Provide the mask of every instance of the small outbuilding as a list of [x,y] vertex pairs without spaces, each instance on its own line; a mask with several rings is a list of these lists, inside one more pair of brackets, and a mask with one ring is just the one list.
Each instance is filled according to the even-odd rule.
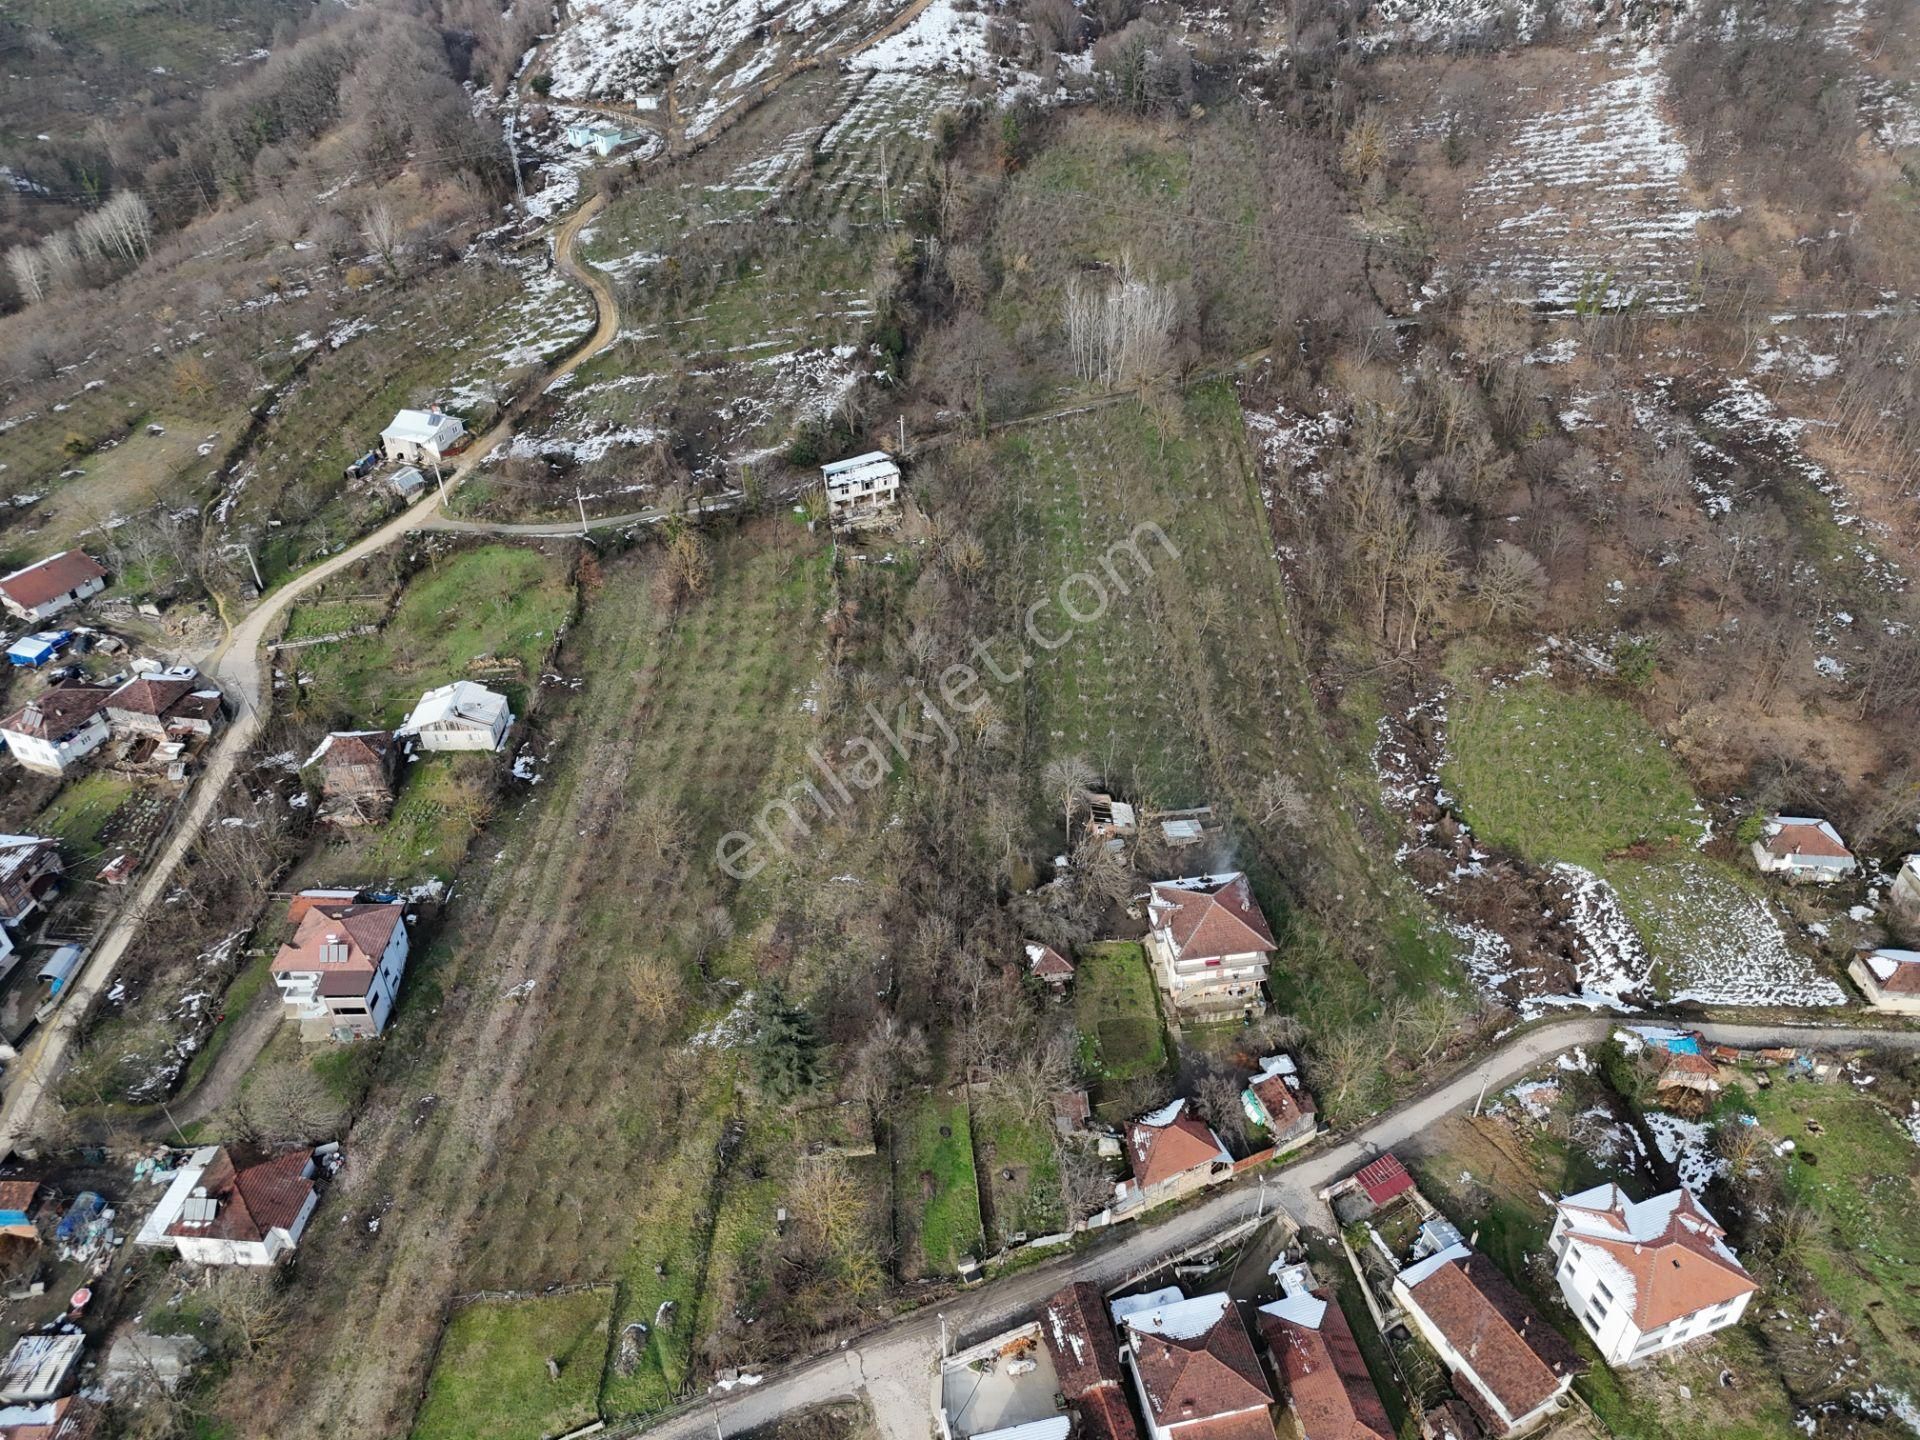
[[23,835],[0,835],[0,920],[16,927],[42,906],[57,889],[64,872],[57,838]]
[[460,450],[470,440],[463,421],[434,406],[426,410],[402,409],[381,433],[382,448],[387,460],[415,465],[435,465]]
[[50,630],[28,635],[14,642],[6,651],[8,663],[15,668],[38,668],[52,661],[72,640],[71,632],[63,630]]
[[396,796],[400,746],[391,733],[381,730],[329,732],[301,768],[319,767],[322,801],[319,817],[341,827],[382,822],[390,812]]
[[105,589],[107,573],[99,564],[81,550],[73,549],[52,556],[0,578],[0,602],[11,613],[28,620],[44,620],[85,600]]
[[76,1329],[69,1333],[31,1334],[20,1337],[0,1365],[0,1402],[33,1404],[54,1401],[65,1391],[81,1359],[85,1336]]
[[460,680],[425,693],[398,733],[415,737],[424,750],[498,750],[514,720],[506,697],[472,681]]
[[1050,946],[1037,942],[1028,942],[1023,946],[1029,973],[1055,990],[1063,989],[1074,978],[1075,969],[1071,961]]

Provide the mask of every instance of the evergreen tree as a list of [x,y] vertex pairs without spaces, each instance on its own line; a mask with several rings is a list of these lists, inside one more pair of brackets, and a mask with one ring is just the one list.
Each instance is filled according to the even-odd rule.
[[764,987],[756,996],[753,1007],[754,1033],[750,1054],[755,1081],[763,1095],[785,1103],[820,1082],[820,1043],[810,1016],[803,1008],[788,1001],[777,981]]

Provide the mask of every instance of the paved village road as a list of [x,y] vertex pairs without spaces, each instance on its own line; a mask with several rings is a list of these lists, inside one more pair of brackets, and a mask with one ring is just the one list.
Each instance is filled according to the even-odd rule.
[[[1332,1223],[1317,1192],[1368,1159],[1415,1136],[1461,1108],[1570,1048],[1603,1040],[1624,1020],[1660,1022],[1661,1016],[1586,1015],[1563,1018],[1524,1032],[1426,1092],[1382,1114],[1343,1141],[1307,1153],[1280,1168],[1240,1177],[1194,1205],[1163,1218],[1114,1227],[1090,1247],[980,1287],[871,1332],[846,1348],[645,1426],[610,1430],[612,1435],[645,1433],[656,1440],[692,1440],[737,1434],[820,1404],[860,1397],[870,1402],[884,1440],[927,1440],[942,1313],[954,1349],[1021,1322],[1051,1293],[1077,1280],[1112,1289],[1206,1243],[1235,1224],[1282,1207],[1299,1223]],[[1744,1046],[1881,1047],[1920,1050],[1920,1031],[1812,1025],[1703,1023],[1675,1019],[1713,1042]]]

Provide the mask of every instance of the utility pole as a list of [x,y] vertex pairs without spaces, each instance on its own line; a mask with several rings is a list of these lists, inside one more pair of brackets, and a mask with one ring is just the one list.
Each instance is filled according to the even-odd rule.
[[1258,1220],[1264,1217],[1264,1203],[1268,1177],[1264,1172],[1258,1178],[1259,1185],[1258,1200],[1255,1219]]
[[243,543],[243,550],[247,557],[256,583],[258,593],[264,594],[265,588],[258,569],[250,544]]
[[1480,1113],[1481,1107],[1490,1079],[1490,1073],[1483,1073],[1482,1084],[1472,1112],[1472,1117],[1477,1118]]
[[579,511],[581,523],[581,533],[583,538],[588,538],[588,524],[584,509],[584,502],[580,489],[576,485],[576,500]]
[[938,1317],[940,1328],[940,1357],[943,1362],[948,1356],[948,1330],[947,1319],[944,1312],[939,1312]]
[[434,474],[439,490],[440,501],[443,509],[447,506],[447,498],[445,484],[440,465],[437,459],[433,463]]

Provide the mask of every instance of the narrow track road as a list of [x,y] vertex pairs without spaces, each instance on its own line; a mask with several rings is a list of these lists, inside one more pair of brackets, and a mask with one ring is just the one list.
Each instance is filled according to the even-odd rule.
[[[720,1440],[827,1402],[856,1398],[869,1401],[884,1440],[927,1440],[942,1317],[954,1349],[1031,1317],[1048,1295],[1081,1279],[1105,1289],[1120,1286],[1246,1220],[1284,1208],[1298,1223],[1332,1224],[1318,1191],[1374,1156],[1421,1134],[1450,1113],[1474,1102],[1484,1086],[1488,1094],[1572,1046],[1599,1043],[1624,1021],[1658,1021],[1658,1016],[1583,1015],[1553,1021],[1515,1036],[1503,1046],[1325,1148],[1313,1149],[1283,1166],[1243,1176],[1163,1219],[1138,1221],[1104,1233],[1090,1247],[978,1287],[869,1332],[841,1350],[769,1377],[752,1389],[694,1402],[652,1422],[610,1427],[604,1437],[646,1434],[659,1440]],[[1744,1046],[1881,1047],[1920,1051],[1920,1031],[1681,1021],[1713,1042]]]

